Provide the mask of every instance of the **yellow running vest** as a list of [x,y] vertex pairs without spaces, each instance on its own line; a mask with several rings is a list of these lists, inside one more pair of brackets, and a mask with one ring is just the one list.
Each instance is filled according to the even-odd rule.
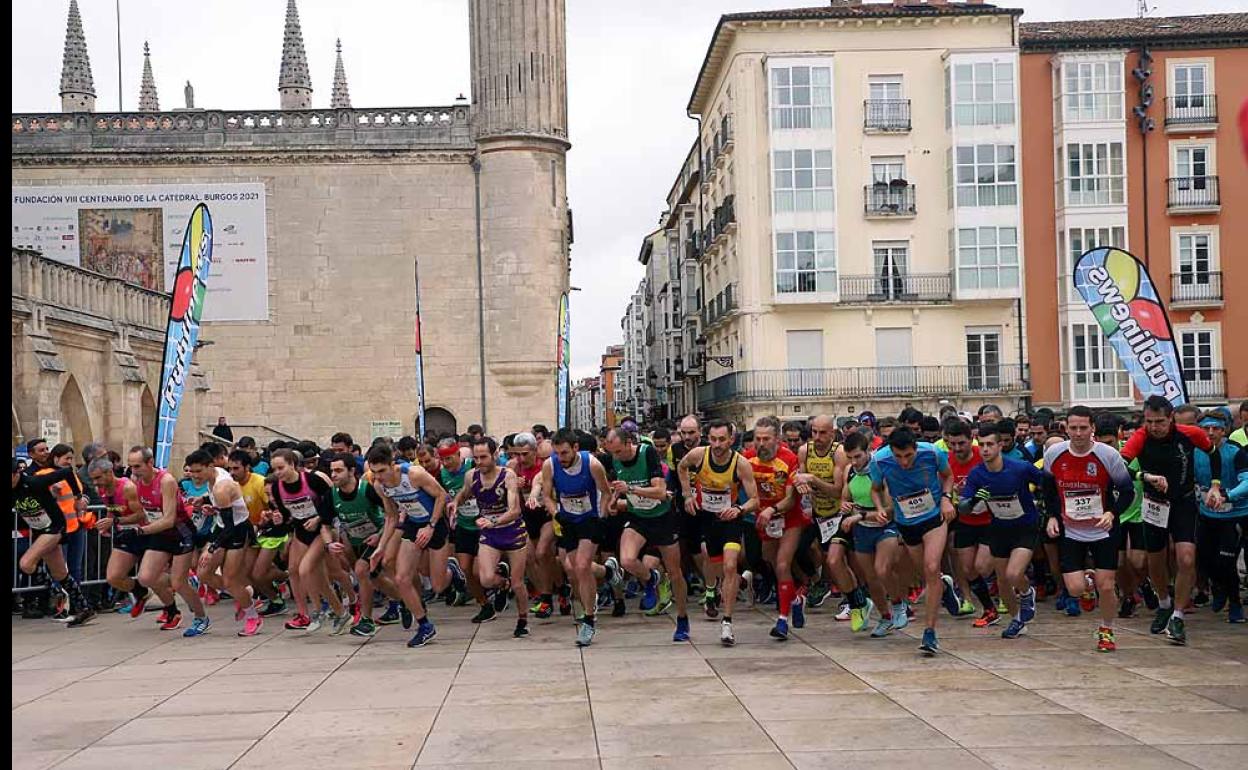
[[[839,445],[834,441],[827,456],[820,456],[816,451],[814,441],[809,441],[807,447],[806,465],[805,472],[810,474],[823,481],[830,483],[834,482],[835,462],[835,455]],[[839,500],[824,493],[812,491],[811,496],[814,515],[823,518],[834,516],[839,513],[840,505]]]

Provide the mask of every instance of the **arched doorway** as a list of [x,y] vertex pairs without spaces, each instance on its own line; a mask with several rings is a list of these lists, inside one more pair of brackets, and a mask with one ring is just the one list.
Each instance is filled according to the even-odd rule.
[[137,443],[146,445],[154,441],[157,416],[156,404],[150,388],[144,385],[141,395],[141,426],[142,434]]
[[450,434],[457,434],[457,421],[453,414],[447,410],[439,407],[432,407],[425,410],[426,431],[433,431],[436,435]]
[[71,375],[66,380],[60,399],[61,441],[79,449],[93,440],[92,432],[84,398],[75,378]]

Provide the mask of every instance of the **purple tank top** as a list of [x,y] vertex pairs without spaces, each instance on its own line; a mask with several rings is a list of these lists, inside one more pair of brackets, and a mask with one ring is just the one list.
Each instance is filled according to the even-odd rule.
[[476,473],[472,485],[472,493],[477,502],[481,514],[486,517],[505,515],[508,509],[507,492],[505,484],[509,469],[504,466],[499,468],[499,473],[496,480],[488,489],[483,486],[482,479],[480,472]]

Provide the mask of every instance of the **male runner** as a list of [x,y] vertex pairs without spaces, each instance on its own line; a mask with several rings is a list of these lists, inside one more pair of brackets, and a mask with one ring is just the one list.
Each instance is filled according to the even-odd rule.
[[1116,610],[1114,603],[1118,557],[1116,518],[1127,508],[1134,496],[1132,481],[1123,459],[1114,448],[1093,440],[1093,414],[1087,406],[1075,405],[1067,412],[1067,428],[1070,438],[1047,448],[1044,453],[1047,529],[1049,537],[1059,537],[1058,545],[1061,568],[1066,589],[1071,596],[1077,596],[1085,591],[1085,567],[1090,556],[1095,570],[1095,584],[1100,597],[1102,621],[1097,633],[1097,651],[1113,652],[1116,648],[1113,626]]
[[[356,637],[372,637],[377,631],[372,617],[374,594],[374,570],[380,570],[385,548],[397,526],[397,516],[386,516],[384,502],[368,482],[357,479],[355,457],[348,452],[339,452],[331,462],[332,498],[334,509],[341,527],[345,530],[347,543],[337,542],[329,547],[335,553],[346,553],[358,583],[361,606],[360,616],[349,632]],[[399,597],[398,588],[389,577],[377,574],[377,584],[388,597]]]
[[[708,563],[705,551],[701,517],[684,515],[685,503],[680,485],[678,480],[675,485],[669,484],[669,491],[673,492],[672,509],[680,513],[677,527],[682,555],[682,567],[687,575],[695,572],[701,576],[704,586],[703,603],[707,616],[713,618],[717,616],[720,599],[715,586],[715,568]],[[697,418],[691,414],[680,420],[677,430],[677,439],[668,448],[667,457],[668,467],[674,470],[689,451],[703,444],[701,427]]]
[[1227,440],[1229,425],[1221,412],[1211,412],[1199,423],[1206,429],[1213,447],[1213,452],[1196,454],[1195,470],[1200,516],[1197,525],[1198,558],[1213,587],[1213,612],[1220,612],[1222,607],[1227,607],[1227,623],[1245,623],[1237,564],[1242,538],[1248,537],[1248,449]]
[[[1146,553],[1141,506],[1143,495],[1142,481],[1136,478],[1134,482],[1135,495],[1129,507],[1118,517],[1119,549],[1118,567],[1116,580],[1120,596],[1118,618],[1129,618],[1135,615],[1137,605],[1136,590],[1152,590],[1142,583],[1147,574]],[[1111,414],[1103,413],[1096,417],[1094,425],[1096,440],[1118,450],[1120,446],[1120,419]],[[1128,471],[1139,471],[1138,458],[1128,463]]]
[[[920,648],[927,656],[939,652],[936,622],[946,585],[941,572],[941,563],[947,542],[948,524],[956,515],[951,496],[953,478],[946,455],[927,442],[917,442],[909,427],[893,430],[886,445],[875,453],[870,471],[872,482],[872,497],[878,520],[890,520],[884,509],[883,493],[886,485],[893,500],[894,514],[900,536],[912,561],[922,567],[926,589],[925,628]],[[894,612],[894,624],[899,620]]]
[[[472,460],[464,458],[459,450],[459,443],[456,437],[446,437],[438,442],[436,451],[440,461],[439,479],[450,500],[448,504],[448,519],[454,521],[452,538],[455,557],[465,574],[469,593],[479,606],[478,612],[472,619],[473,623],[488,622],[498,616],[494,604],[486,595],[475,568],[475,561],[479,553],[480,533],[476,523],[479,515],[475,499],[470,497],[460,500],[459,495],[468,472],[472,466]],[[502,598],[505,603],[507,594],[503,590]]]
[[[716,567],[721,577],[723,608],[720,638],[724,646],[735,646],[732,618],[738,594],[740,553],[742,549],[745,525],[743,515],[757,510],[759,501],[752,468],[749,462],[733,449],[733,424],[725,420],[714,420],[708,424],[708,447],[694,447],[686,453],[678,465],[678,472],[686,514],[702,520],[701,528],[706,538],[706,551],[709,562]],[[737,503],[741,489],[745,492],[746,502]]]
[[796,457],[789,453],[792,463],[781,453],[779,421],[773,417],[763,417],[756,421],[754,429],[755,449],[742,454],[749,460],[757,488],[759,504],[756,526],[762,545],[762,556],[775,570],[778,595],[778,617],[770,636],[781,641],[788,639],[791,619],[793,628],[802,628],[805,624],[803,600],[798,594],[792,570],[792,564],[800,542],[803,529],[810,523],[797,500],[792,480],[797,470]]
[[784,444],[790,451],[797,455],[806,442],[805,427],[800,421],[790,421],[785,423],[782,428]]
[[88,473],[106,507],[106,516],[97,520],[96,529],[111,538],[112,546],[106,570],[107,580],[112,587],[119,591],[131,594],[130,618],[137,618],[142,615],[149,597],[149,591],[129,575],[143,557],[144,544],[137,534],[137,528],[146,518],[134,484],[130,479],[116,477],[112,461],[105,456],[92,461],[87,468]]
[[[839,477],[842,519],[840,529],[849,531],[856,566],[864,578],[874,605],[880,609],[881,618],[871,633],[872,638],[881,638],[908,625],[904,582],[898,579],[896,569],[900,538],[896,525],[888,515],[877,510],[872,495],[870,438],[864,432],[853,432],[847,435],[842,447],[849,462]],[[889,595],[894,599],[890,612]],[[851,595],[851,602],[862,601]]]
[[[999,623],[999,616],[985,579],[992,574],[993,560],[989,547],[990,526],[992,522],[992,514],[987,508],[973,507],[963,512],[959,510],[958,518],[951,524],[953,539],[955,574],[963,597],[958,604],[956,615],[971,614],[974,610],[967,596],[973,593],[980,603],[983,614],[973,622],[974,627],[981,628]],[[949,452],[948,463],[954,480],[953,489],[955,497],[962,494],[968,474],[982,462],[980,446],[973,443],[969,426],[959,417],[948,418],[943,427],[944,440]],[[981,431],[992,422],[980,420]],[[985,409],[996,409],[989,404],[981,409],[981,417]]]
[[[1213,449],[1208,435],[1197,426],[1175,425],[1173,405],[1163,396],[1152,395],[1144,403],[1144,426],[1134,433],[1123,448],[1122,457],[1127,463],[1138,456],[1144,488],[1142,507],[1150,581],[1159,598],[1159,607],[1149,631],[1158,635],[1164,630],[1172,644],[1186,645],[1186,635],[1183,608],[1190,599],[1196,576],[1196,556],[1195,533],[1198,516],[1194,474],[1195,455]],[[1173,541],[1176,569],[1173,596],[1169,590],[1169,572],[1168,549]]]
[[82,594],[80,586],[70,573],[60,543],[66,527],[65,518],[51,490],[53,485],[66,483],[76,498],[83,497],[83,489],[72,465],[55,469],[38,475],[28,475],[22,470],[18,461],[14,458],[12,486],[14,510],[30,530],[30,546],[20,559],[20,569],[27,575],[34,575],[40,563],[44,563],[57,590],[64,590],[69,596],[73,613],[67,621],[70,627],[82,626],[96,614]]
[[[205,483],[210,486],[211,504],[214,508],[219,527],[215,529],[213,542],[209,546],[209,551],[224,551],[224,558],[220,564],[225,587],[234,598],[236,605],[235,620],[245,623],[238,634],[241,638],[257,635],[263,622],[255,607],[247,579],[247,550],[254,538],[254,531],[250,522],[250,515],[240,486],[230,475],[223,478],[217,476],[212,456],[206,450],[197,450],[188,455],[186,462],[192,477],[197,483]],[[200,573],[206,575],[213,555],[206,552],[200,559]]]
[[[265,604],[259,613],[266,618],[284,612],[285,606],[280,593],[274,586],[274,581],[282,574],[272,568],[272,551],[266,551],[258,545],[261,538],[259,530],[265,512],[269,506],[268,492],[263,475],[254,471],[252,453],[238,448],[229,454],[227,460],[227,469],[231,477],[239,484],[243,499],[249,513],[249,520],[256,535],[248,549],[247,577],[254,591],[265,598]],[[256,577],[257,565],[267,552],[265,563],[260,567],[265,578]]]
[[[516,474],[520,494],[523,519],[530,544],[527,571],[538,595],[530,610],[539,619],[551,618],[554,610],[553,588],[559,569],[555,556],[555,538],[552,518],[543,499],[543,488],[538,480],[542,473],[543,461],[538,457],[539,441],[532,433],[519,433],[514,436],[507,466]],[[564,590],[559,595],[560,615],[568,615],[571,611],[570,601]]]

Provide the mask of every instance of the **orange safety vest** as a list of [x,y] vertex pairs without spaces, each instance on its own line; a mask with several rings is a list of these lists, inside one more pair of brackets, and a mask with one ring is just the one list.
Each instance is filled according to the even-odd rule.
[[[72,487],[66,482],[59,482],[51,487],[51,491],[55,496],[56,501],[66,521],[66,533],[74,533],[79,527],[79,516],[77,510],[77,497],[73,494]],[[35,475],[39,475],[52,472],[53,469],[46,468],[37,471]]]

